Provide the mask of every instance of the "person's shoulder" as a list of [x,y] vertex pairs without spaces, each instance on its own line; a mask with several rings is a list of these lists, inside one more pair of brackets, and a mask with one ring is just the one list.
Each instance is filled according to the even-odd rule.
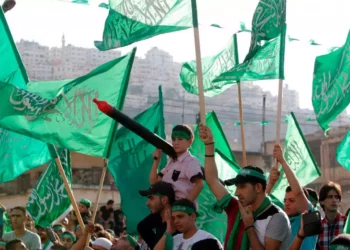
[[178,234],[174,236],[173,235],[173,240],[176,241],[182,241],[183,239],[183,234],[181,233],[182,234]]
[[289,219],[287,215],[282,209],[277,206],[275,206],[278,211],[278,212],[271,216],[275,219],[273,220],[277,220],[281,222],[287,222],[289,225]]
[[14,233],[12,230],[11,232],[5,233],[2,238],[3,238],[3,239],[8,241],[14,234]]
[[26,229],[26,234],[29,235],[31,236],[29,237],[35,237],[40,239],[40,237],[37,233],[27,230]]

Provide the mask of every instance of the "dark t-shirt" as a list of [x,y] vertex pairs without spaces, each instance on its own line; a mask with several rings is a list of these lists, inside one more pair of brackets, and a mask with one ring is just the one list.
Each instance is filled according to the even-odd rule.
[[106,206],[102,206],[100,209],[100,212],[102,212],[102,219],[105,221],[107,221],[110,217],[114,210],[112,209],[114,208],[107,209]]

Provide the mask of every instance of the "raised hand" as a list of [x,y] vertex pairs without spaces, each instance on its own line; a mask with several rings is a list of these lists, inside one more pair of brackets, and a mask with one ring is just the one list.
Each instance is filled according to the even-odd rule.
[[200,124],[199,127],[199,131],[200,139],[206,144],[214,143],[213,142],[213,136],[211,131],[210,128],[202,124]]

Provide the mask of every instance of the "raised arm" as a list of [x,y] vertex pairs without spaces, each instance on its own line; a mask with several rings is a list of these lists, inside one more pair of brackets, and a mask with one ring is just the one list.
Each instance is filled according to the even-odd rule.
[[276,144],[274,147],[273,155],[274,157],[282,166],[286,176],[289,184],[294,195],[296,200],[296,208],[298,213],[302,213],[306,210],[308,210],[309,204],[309,202],[303,191],[302,187],[297,178],[295,174],[291,169],[288,164],[285,160],[282,150],[281,146]]
[[150,174],[150,184],[152,185],[157,182],[162,180],[162,179],[158,174],[158,166],[161,159],[162,153],[163,152],[159,149],[155,149],[157,150],[152,154],[153,159],[154,159],[152,167]]
[[205,146],[205,162],[204,166],[205,174],[205,180],[207,181],[208,185],[213,193],[217,200],[221,200],[224,196],[228,194],[228,192],[224,186],[220,182],[218,177],[218,173],[215,161],[215,156],[214,158],[215,152],[213,136],[211,130],[207,127],[203,125],[200,125],[200,137],[203,142],[204,142]]

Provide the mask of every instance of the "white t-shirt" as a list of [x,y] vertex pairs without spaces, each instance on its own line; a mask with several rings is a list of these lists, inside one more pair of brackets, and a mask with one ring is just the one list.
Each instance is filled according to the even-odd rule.
[[173,249],[174,250],[191,250],[193,244],[194,244],[199,241],[207,239],[213,239],[217,240],[219,246],[220,246],[222,250],[223,248],[220,242],[214,236],[207,232],[202,230],[198,230],[191,238],[187,239],[185,239],[183,238],[183,234],[179,234],[173,237],[174,242]]

